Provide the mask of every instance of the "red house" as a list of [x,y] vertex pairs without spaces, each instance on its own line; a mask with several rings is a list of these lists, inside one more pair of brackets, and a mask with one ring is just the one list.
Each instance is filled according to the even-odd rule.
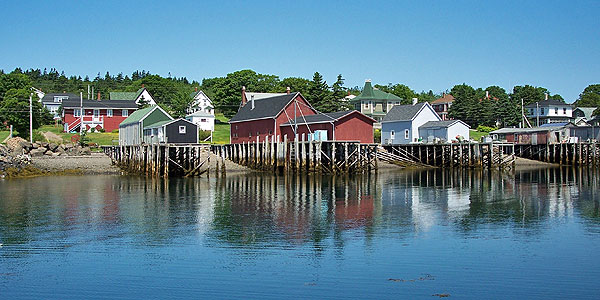
[[[283,139],[280,130],[280,125],[293,119],[297,116],[307,116],[316,114],[316,111],[300,93],[291,93],[268,95],[266,98],[264,94],[258,94],[256,98],[252,93],[246,93],[244,88],[242,95],[242,103],[237,113],[229,122],[231,126],[230,139],[230,143],[241,143],[245,142],[256,141],[258,136],[260,141],[264,141],[267,136],[271,137],[280,135],[280,139]],[[288,136],[288,140],[293,137]]]
[[[87,131],[94,127],[97,130],[103,129],[109,132],[119,128],[119,124],[124,120],[132,113],[139,108],[133,100],[83,100],[70,98],[62,101],[63,108],[62,117],[65,132],[79,131],[82,121],[85,130]],[[83,110],[83,117],[81,113]]]
[[307,140],[310,133],[326,132],[326,137],[320,136],[320,139],[326,140],[343,141],[357,141],[361,143],[374,143],[373,124],[377,121],[355,110],[351,111],[343,111],[331,113],[325,113],[296,118],[285,123],[280,126],[282,135],[288,135],[293,140],[295,130],[299,137],[303,134]]
[[[309,139],[308,135],[317,133],[320,140],[355,141],[363,143],[373,143],[373,124],[375,120],[357,111],[346,111],[331,113],[319,114],[300,93],[292,93],[280,94],[246,93],[243,88],[242,97],[242,103],[237,113],[229,122],[231,126],[230,143],[254,142],[258,140],[263,142],[266,137],[270,138],[279,136],[280,142],[286,135],[288,141],[293,141],[297,133],[299,137],[304,134],[305,140]],[[315,134],[311,136],[315,139]]]

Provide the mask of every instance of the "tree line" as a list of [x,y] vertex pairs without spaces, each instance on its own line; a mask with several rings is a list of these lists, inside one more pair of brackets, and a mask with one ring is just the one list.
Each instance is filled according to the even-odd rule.
[[[0,69],[0,121],[11,124],[24,123],[28,126],[28,117],[21,111],[28,110],[28,97],[33,86],[46,93],[77,92],[82,91],[87,96],[88,85],[94,87],[94,94],[100,93],[101,99],[109,99],[109,93],[115,91],[137,91],[143,84],[161,106],[177,117],[183,116],[192,101],[192,93],[196,87],[205,92],[213,102],[215,109],[230,117],[236,113],[241,100],[241,87],[245,86],[248,92],[285,93],[287,86],[294,92],[299,92],[320,112],[330,112],[353,108],[343,98],[349,94],[359,95],[362,87],[346,87],[341,73],[329,84],[318,71],[314,73],[312,79],[297,77],[289,77],[281,79],[277,75],[261,74],[251,70],[243,70],[232,72],[223,77],[205,78],[201,82],[189,80],[185,77],[160,76],[144,70],[134,72],[130,75],[105,73],[103,76],[99,73],[93,78],[65,74],[54,69],[32,69],[24,70],[18,68],[8,73]],[[475,88],[465,84],[455,85],[449,92],[456,98],[448,113],[451,117],[462,120],[473,127],[480,125],[496,127],[517,125],[521,119],[521,98],[525,105],[544,100],[546,94],[552,99],[565,102],[559,94],[552,94],[546,88],[527,85],[517,86],[509,93],[500,87]],[[390,83],[386,85],[374,85],[379,89],[402,98],[402,104],[410,104],[413,98],[418,98],[420,102],[430,102],[440,97],[440,93],[429,91],[416,92],[405,85]],[[600,107],[600,83],[586,87],[577,100],[574,106]],[[34,127],[48,121],[48,114],[36,100],[34,106]]]

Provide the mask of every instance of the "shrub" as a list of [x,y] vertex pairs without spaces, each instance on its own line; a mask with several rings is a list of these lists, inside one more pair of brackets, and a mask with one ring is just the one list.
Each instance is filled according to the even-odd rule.
[[377,143],[381,143],[381,129],[375,129],[374,134],[374,142]]
[[113,133],[119,133],[119,129],[116,129],[111,132]]
[[43,141],[43,142],[47,141],[45,137],[45,136],[42,135],[40,131],[36,130],[34,130],[33,133],[32,138],[33,136],[33,141]]
[[477,131],[482,132],[488,133],[497,129],[497,128],[481,125],[480,124],[477,128]]
[[105,133],[107,131],[103,128],[100,128],[98,131],[101,133]]
[[96,130],[93,126],[90,130],[90,132],[94,133]]

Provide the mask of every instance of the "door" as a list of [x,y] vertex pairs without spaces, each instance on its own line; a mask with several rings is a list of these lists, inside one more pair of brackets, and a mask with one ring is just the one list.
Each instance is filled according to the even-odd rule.
[[99,109],[94,109],[93,112],[93,121],[95,122],[99,122],[100,120],[100,114]]

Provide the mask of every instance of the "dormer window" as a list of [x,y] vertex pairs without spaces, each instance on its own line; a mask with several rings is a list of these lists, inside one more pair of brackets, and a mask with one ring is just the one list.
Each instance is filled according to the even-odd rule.
[[56,103],[62,103],[64,99],[65,100],[68,99],[68,96],[54,96],[53,102],[54,101]]

